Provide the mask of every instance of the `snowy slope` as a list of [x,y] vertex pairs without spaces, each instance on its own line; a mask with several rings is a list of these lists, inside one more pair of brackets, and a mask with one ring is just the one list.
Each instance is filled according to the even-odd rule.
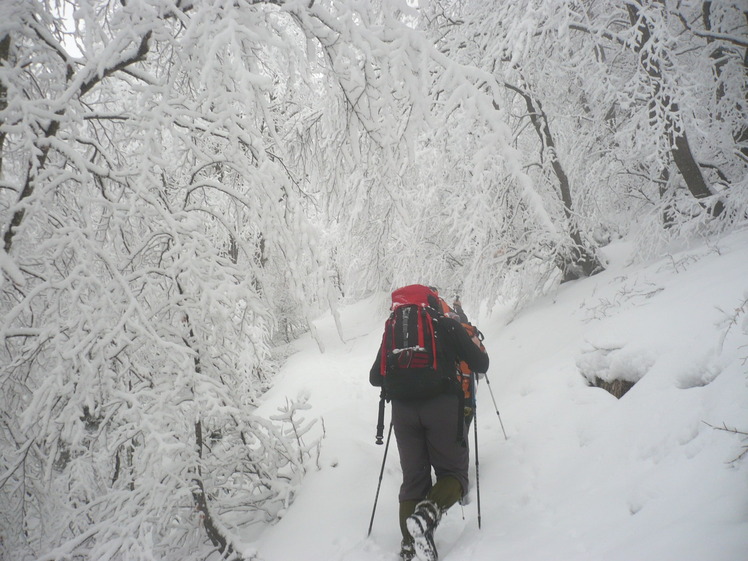
[[[482,529],[478,529],[475,487],[469,505],[453,507],[443,520],[436,537],[442,559],[484,561],[743,561],[748,560],[748,457],[733,462],[747,444],[739,435],[709,427],[724,425],[748,432],[748,230],[720,240],[670,254],[646,264],[630,265],[628,244],[620,243],[607,248],[610,268],[596,277],[565,285],[512,318],[510,310],[496,311],[489,317],[477,318],[492,362],[488,375],[508,437],[505,441],[487,385],[479,385],[478,428]],[[368,371],[377,350],[386,313],[386,295],[342,308],[345,342],[340,340],[331,316],[318,320],[324,354],[310,338],[301,340],[260,410],[269,415],[288,398],[307,391],[313,408],[307,413],[324,418],[325,435],[318,469],[312,468],[283,520],[260,535],[253,545],[261,561],[396,560],[399,543],[396,499],[400,476],[394,437],[389,449],[371,538],[366,537],[385,447],[374,445],[378,392],[368,384]],[[638,382],[621,400],[587,384],[583,376],[618,377]],[[731,325],[727,320],[745,305]]]

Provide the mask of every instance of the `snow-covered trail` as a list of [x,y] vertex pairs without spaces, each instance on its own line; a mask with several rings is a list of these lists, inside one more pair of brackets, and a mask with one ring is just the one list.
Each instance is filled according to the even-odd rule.
[[[442,559],[485,561],[601,560],[606,561],[738,561],[748,560],[748,458],[731,462],[742,451],[740,436],[711,428],[706,423],[748,430],[748,322],[746,309],[727,332],[726,318],[748,298],[748,232],[741,232],[716,243],[675,253],[644,266],[627,266],[627,244],[609,247],[610,268],[596,277],[565,285],[509,321],[511,314],[503,310],[476,321],[483,332],[492,363],[488,375],[509,439],[505,441],[486,383],[479,385],[478,428],[482,529],[478,530],[475,488],[471,491],[471,504],[451,509],[436,534]],[[318,470],[311,469],[285,517],[254,542],[261,561],[396,560],[399,543],[396,498],[400,475],[394,436],[390,445],[371,538],[366,538],[384,449],[374,443],[379,391],[368,384],[368,372],[379,344],[387,306],[384,297],[345,306],[341,311],[345,342],[341,341],[329,315],[317,323],[324,354],[308,336],[296,344],[297,351],[286,364],[259,412],[270,415],[287,398],[306,391],[313,407],[309,414],[324,418],[325,434]],[[640,380],[620,401],[601,389],[589,387],[581,373]]]

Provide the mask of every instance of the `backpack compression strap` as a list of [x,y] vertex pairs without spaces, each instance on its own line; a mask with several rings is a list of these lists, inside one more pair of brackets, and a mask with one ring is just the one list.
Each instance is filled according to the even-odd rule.
[[[411,366],[416,367],[424,367],[429,366],[435,370],[437,369],[436,339],[434,321],[425,306],[421,306],[417,304],[400,304],[392,313],[386,323],[381,346],[380,367],[380,374],[386,377],[389,353],[397,355],[405,351],[416,351],[422,353],[430,350],[430,363],[423,363],[423,357]],[[397,312],[406,306],[412,306],[417,318],[417,344],[402,348],[394,348],[396,333],[396,329],[403,327],[398,325],[398,319],[402,319],[402,315]]]

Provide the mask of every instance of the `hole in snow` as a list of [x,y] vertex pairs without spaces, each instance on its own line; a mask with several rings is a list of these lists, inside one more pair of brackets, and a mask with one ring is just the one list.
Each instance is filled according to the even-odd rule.
[[593,381],[589,381],[591,386],[602,388],[610,393],[614,396],[619,399],[634,386],[635,382],[624,380],[619,380],[617,379],[609,381],[600,379],[599,377],[595,377]]
[[591,345],[579,355],[576,362],[580,372],[590,386],[602,388],[619,399],[631,389],[649,370],[654,363],[654,359],[650,353],[640,349],[624,348],[624,344],[613,344],[609,343],[604,345]]

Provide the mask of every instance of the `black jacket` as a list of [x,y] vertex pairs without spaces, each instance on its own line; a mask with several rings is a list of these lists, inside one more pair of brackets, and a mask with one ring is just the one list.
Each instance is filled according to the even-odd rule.
[[[489,355],[476,346],[460,322],[445,316],[440,316],[437,321],[436,336],[440,341],[440,345],[443,355],[443,364],[448,365],[455,365],[451,368],[456,371],[457,362],[464,360],[474,372],[483,373],[487,372],[489,365]],[[370,384],[379,387],[383,385],[383,378],[381,374],[381,345],[375,361],[370,371]]]

